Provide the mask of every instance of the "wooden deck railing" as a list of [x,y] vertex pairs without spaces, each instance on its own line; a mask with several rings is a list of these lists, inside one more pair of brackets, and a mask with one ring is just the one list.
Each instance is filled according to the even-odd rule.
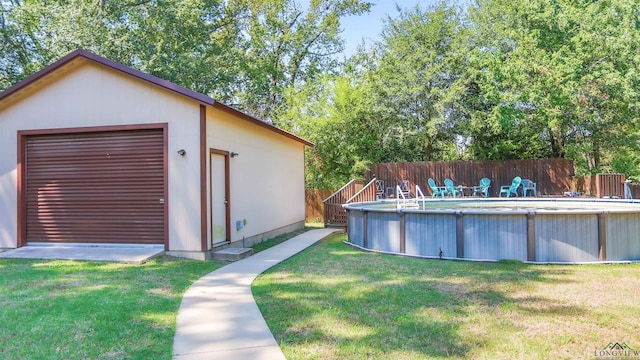
[[323,200],[324,208],[324,222],[326,227],[331,226],[336,226],[340,227],[346,225],[346,211],[342,208],[342,204],[346,203],[346,201],[360,190],[362,184],[355,180],[352,180],[325,199]]
[[346,204],[350,203],[370,201],[376,201],[376,188],[375,184],[377,179],[373,178],[370,182],[366,184],[363,188],[346,201]]
[[325,226],[338,227],[345,227],[347,224],[347,217],[346,210],[341,206],[344,204],[363,201],[374,201],[376,198],[375,178],[364,186],[358,181],[352,180],[340,189],[323,201],[324,207],[324,218]]

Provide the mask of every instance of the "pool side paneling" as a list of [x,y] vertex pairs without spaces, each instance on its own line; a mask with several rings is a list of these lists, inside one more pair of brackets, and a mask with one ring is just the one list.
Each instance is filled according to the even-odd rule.
[[405,224],[406,254],[413,255],[438,257],[441,248],[445,257],[456,258],[456,217],[448,214],[433,214],[429,216],[425,216],[421,213],[405,213]]
[[541,262],[593,262],[598,261],[598,218],[596,214],[539,214],[536,215],[536,261]]
[[354,244],[360,246],[364,246],[363,236],[364,224],[363,225],[364,212],[357,210],[352,210],[348,212],[347,225],[347,232],[349,241]]
[[526,215],[522,214],[512,215],[498,214],[500,215],[476,215],[466,214],[464,218],[464,252],[465,258],[483,260],[501,260],[505,259],[527,261],[527,230]]
[[367,238],[368,248],[379,251],[393,252],[400,253],[400,214],[396,212],[368,212],[367,227]]
[[[438,257],[441,249],[444,258],[462,258],[476,260],[500,260],[504,259],[548,263],[572,263],[610,261],[640,261],[640,213],[635,202],[629,206],[620,201],[612,202],[610,208],[605,201],[601,209],[579,209],[584,202],[568,203],[567,212],[555,211],[560,202],[549,205],[552,210],[543,209],[536,211],[524,210],[479,210],[473,209],[424,211],[413,209],[365,209],[351,207],[348,212],[348,236],[351,243],[372,250],[417,256]],[[508,202],[503,202],[509,206],[514,206]],[[622,208],[628,206],[629,210]]]
[[640,241],[637,240],[640,238],[640,214],[633,213],[627,214],[608,214],[606,217],[607,239],[607,260],[613,261],[632,260],[640,260]]

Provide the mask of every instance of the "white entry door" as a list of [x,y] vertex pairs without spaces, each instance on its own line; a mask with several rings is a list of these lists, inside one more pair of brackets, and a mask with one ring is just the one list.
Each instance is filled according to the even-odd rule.
[[210,167],[211,171],[210,175],[211,183],[211,245],[229,241],[229,224],[228,220],[229,208],[229,203],[228,165],[228,156],[226,152],[211,150],[210,161]]

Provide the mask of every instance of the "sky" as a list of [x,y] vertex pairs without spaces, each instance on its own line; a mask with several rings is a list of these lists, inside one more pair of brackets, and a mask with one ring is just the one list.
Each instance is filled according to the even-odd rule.
[[396,8],[396,4],[403,9],[409,9],[419,5],[422,9],[441,2],[438,0],[369,0],[375,5],[372,5],[370,12],[359,16],[350,16],[342,19],[343,37],[345,40],[345,48],[344,55],[349,56],[353,54],[363,39],[368,45],[380,39],[380,35],[383,25],[383,21],[388,16],[395,17],[399,14]]

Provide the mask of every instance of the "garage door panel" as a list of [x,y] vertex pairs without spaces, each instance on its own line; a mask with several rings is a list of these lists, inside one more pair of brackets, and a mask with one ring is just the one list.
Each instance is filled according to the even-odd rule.
[[27,242],[145,243],[152,244],[164,244],[165,230],[163,129],[116,131],[89,133],[60,134],[28,136],[26,143],[26,168]]

